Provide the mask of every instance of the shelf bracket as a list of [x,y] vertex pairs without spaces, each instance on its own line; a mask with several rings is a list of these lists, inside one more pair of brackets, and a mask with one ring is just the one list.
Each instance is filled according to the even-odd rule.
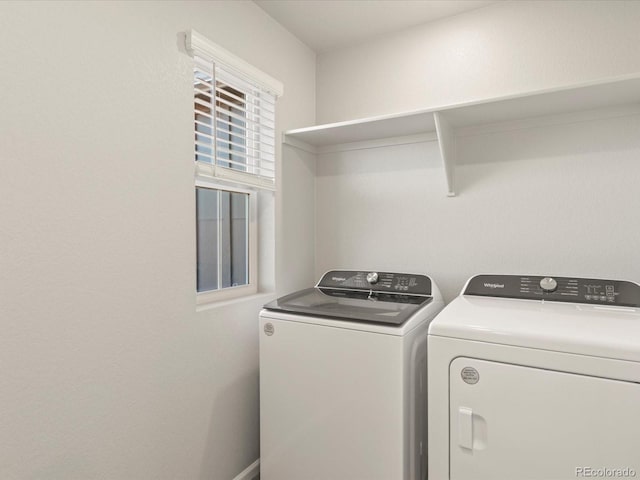
[[453,128],[442,112],[434,112],[434,118],[438,139],[439,146],[445,172],[447,185],[447,196],[452,197],[456,195],[454,186],[455,174],[455,138]]

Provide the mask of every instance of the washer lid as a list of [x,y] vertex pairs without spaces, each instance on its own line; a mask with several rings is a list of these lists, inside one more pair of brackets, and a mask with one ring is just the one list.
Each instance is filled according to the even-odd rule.
[[309,288],[277,299],[264,306],[265,309],[284,312],[333,318],[343,320],[397,325],[401,325],[420,309],[432,301],[432,297],[428,296],[395,294],[344,289],[316,288]]
[[463,295],[453,300],[430,324],[429,335],[570,353],[634,361],[640,362],[640,308],[595,305]]

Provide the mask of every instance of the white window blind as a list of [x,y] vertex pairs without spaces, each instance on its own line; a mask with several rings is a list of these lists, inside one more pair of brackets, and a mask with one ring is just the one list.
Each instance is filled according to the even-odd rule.
[[199,167],[199,173],[214,176],[237,183],[275,190],[275,104],[277,97],[282,91],[282,84],[204,39],[192,31],[186,44],[194,56],[194,109],[195,159]]

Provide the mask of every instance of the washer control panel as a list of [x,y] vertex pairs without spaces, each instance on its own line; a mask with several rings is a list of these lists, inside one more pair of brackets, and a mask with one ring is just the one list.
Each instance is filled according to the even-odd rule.
[[425,275],[387,272],[365,271],[348,271],[336,270],[327,272],[322,278],[316,286],[320,288],[337,288],[355,290],[362,290],[378,292],[395,293],[399,293],[409,295],[431,295],[431,279]]
[[640,285],[626,281],[566,277],[540,276],[492,275],[478,275],[469,280],[463,295],[470,295],[537,300],[541,299],[564,302],[635,307],[640,307]]

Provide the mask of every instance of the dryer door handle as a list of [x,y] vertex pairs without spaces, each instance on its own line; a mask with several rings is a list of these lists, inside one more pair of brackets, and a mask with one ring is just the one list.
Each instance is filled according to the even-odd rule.
[[465,407],[458,407],[458,442],[460,447],[471,450],[473,449],[473,412],[471,408]]

